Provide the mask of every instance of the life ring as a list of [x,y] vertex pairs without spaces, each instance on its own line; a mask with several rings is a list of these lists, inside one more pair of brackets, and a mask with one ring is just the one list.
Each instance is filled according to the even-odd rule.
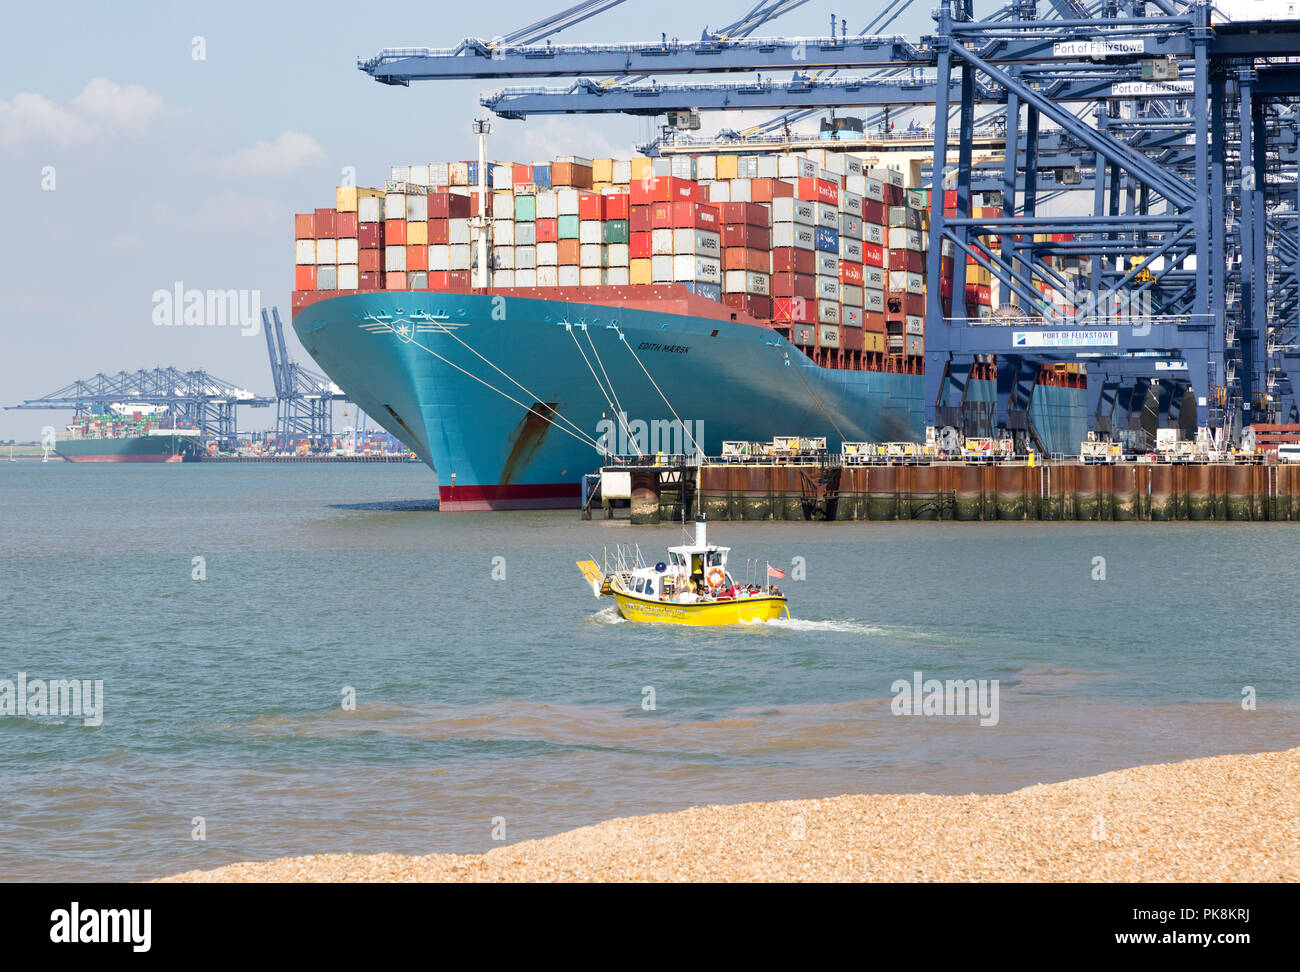
[[706,581],[709,587],[714,588],[720,587],[726,578],[723,572],[719,567],[714,567],[708,573],[706,577]]

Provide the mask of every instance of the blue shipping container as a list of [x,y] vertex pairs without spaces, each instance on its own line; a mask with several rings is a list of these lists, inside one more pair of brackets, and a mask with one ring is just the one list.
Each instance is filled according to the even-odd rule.
[[539,188],[543,188],[547,189],[552,188],[551,179],[551,169],[549,164],[544,165],[538,164],[533,164],[533,180],[535,185]]
[[722,298],[721,286],[703,282],[689,282],[684,284],[689,291],[702,297],[716,301],[721,302]]
[[815,247],[819,250],[832,253],[839,253],[839,234],[827,227],[817,227],[815,231]]

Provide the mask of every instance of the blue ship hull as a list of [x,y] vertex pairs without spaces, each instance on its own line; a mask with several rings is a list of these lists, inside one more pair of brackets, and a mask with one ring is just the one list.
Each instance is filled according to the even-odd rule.
[[822,368],[772,329],[695,313],[670,313],[652,307],[578,302],[500,294],[409,292],[351,294],[312,304],[297,312],[292,323],[306,350],[351,399],[437,471],[443,510],[515,509],[577,506],[582,475],[603,465],[604,453],[683,451],[719,455],[724,440],[770,441],[774,435],[826,436],[829,451],[838,452],[842,441],[918,441],[924,438],[923,377],[916,375]]

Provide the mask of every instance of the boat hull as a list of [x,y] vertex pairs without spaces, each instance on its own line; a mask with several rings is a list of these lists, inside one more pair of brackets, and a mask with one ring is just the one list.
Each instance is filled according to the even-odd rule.
[[191,445],[190,440],[165,436],[127,436],[112,438],[91,438],[58,440],[54,448],[55,454],[70,462],[98,463],[123,462],[150,463],[182,462]]
[[547,299],[500,293],[370,292],[322,300],[297,312],[292,323],[306,350],[346,394],[436,471],[443,511],[577,507],[582,476],[604,464],[605,454],[721,452],[724,440],[770,441],[775,435],[826,436],[828,450],[838,453],[841,441],[920,441],[925,433],[922,376],[820,367],[773,329],[730,319],[727,307],[699,298],[661,301]]
[[629,621],[704,626],[723,626],[770,621],[782,617],[789,617],[786,599],[778,597],[755,597],[703,603],[685,604],[642,598],[615,591],[613,595],[621,615]]

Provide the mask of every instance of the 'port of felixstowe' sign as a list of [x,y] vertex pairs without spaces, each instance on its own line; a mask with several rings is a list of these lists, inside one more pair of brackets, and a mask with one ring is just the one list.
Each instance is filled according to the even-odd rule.
[[1053,55],[1058,56],[1099,58],[1145,53],[1144,41],[1140,39],[1116,39],[1108,40],[1095,40],[1056,42],[1053,46]]
[[1118,330],[1097,330],[1071,329],[1069,330],[1047,330],[1013,331],[1012,347],[1046,347],[1050,348],[1071,347],[1118,347]]
[[1152,82],[1146,81],[1122,82],[1112,85],[1112,94],[1116,97],[1160,97],[1186,95],[1193,94],[1193,81],[1179,81]]

